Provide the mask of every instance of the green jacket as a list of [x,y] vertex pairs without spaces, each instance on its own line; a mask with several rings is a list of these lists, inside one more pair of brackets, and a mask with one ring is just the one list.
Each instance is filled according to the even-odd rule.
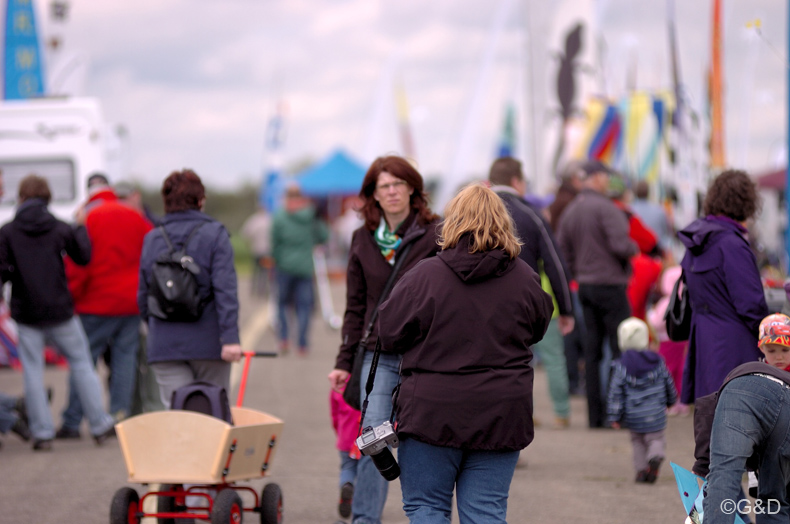
[[276,270],[292,275],[303,277],[312,277],[314,271],[312,254],[314,246],[326,242],[328,238],[328,230],[326,224],[315,216],[315,209],[311,206],[307,206],[289,213],[284,207],[275,213],[272,223],[271,237],[272,241],[272,255],[275,262]]

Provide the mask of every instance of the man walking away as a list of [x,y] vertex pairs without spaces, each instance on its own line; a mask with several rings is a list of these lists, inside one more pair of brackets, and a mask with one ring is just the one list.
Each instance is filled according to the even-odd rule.
[[0,229],[0,272],[3,282],[11,282],[12,288],[10,304],[11,315],[18,325],[20,359],[22,363],[25,388],[25,403],[32,433],[34,450],[50,450],[55,431],[43,381],[45,340],[51,340],[68,360],[72,385],[90,423],[90,430],[97,444],[101,444],[114,433],[113,419],[103,410],[101,385],[91,361],[86,337],[81,324],[74,315],[72,299],[67,286],[62,252],[66,253],[77,263],[84,265],[90,261],[91,247],[85,228],[81,225],[74,228],[52,216],[47,208],[51,195],[47,180],[31,174],[24,178],[19,185],[19,208],[14,219]]
[[[90,178],[89,199],[85,207],[78,213],[85,215],[85,223],[94,253],[90,262],[84,268],[67,260],[66,267],[70,290],[78,313],[89,342],[94,363],[108,350],[110,351],[110,412],[117,421],[130,415],[135,385],[140,322],[137,298],[139,263],[144,236],[153,226],[139,212],[120,202],[112,188],[98,174]],[[57,438],[80,438],[79,428],[82,417],[82,407],[72,386],[69,401],[63,415],[63,423],[57,434]]]
[[573,307],[569,286],[570,277],[549,225],[540,212],[529,204],[523,197],[526,190],[526,183],[519,160],[507,157],[496,159],[489,170],[489,180],[492,185],[491,189],[501,198],[514,221],[517,235],[523,243],[519,257],[523,260],[538,274],[544,273],[548,277],[554,297],[558,306],[542,341],[536,344],[533,349],[544,365],[548,376],[549,391],[555,411],[555,427],[562,429],[568,427],[570,412],[568,378],[562,336],[567,335],[574,327]]
[[631,315],[626,290],[629,278],[629,259],[638,252],[638,247],[629,237],[629,225],[625,214],[614,205],[606,195],[612,170],[600,161],[592,160],[583,165],[583,189],[567,208],[559,225],[559,243],[573,276],[579,285],[579,296],[585,321],[587,336],[585,351],[586,390],[588,403],[589,428],[605,428],[607,383],[602,385],[599,367],[603,358],[603,341],[608,339],[613,359],[618,358],[620,354],[617,337],[617,326]]

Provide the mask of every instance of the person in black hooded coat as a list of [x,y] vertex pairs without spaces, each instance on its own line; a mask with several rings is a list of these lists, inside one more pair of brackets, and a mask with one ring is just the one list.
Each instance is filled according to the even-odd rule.
[[499,196],[481,184],[466,187],[448,204],[439,242],[442,250],[438,256],[421,261],[398,282],[380,310],[379,331],[383,349],[403,354],[400,393],[397,403],[397,432],[401,442],[399,453],[404,508],[411,522],[450,520],[452,493],[455,488],[460,522],[505,522],[509,487],[519,452],[533,440],[532,399],[533,377],[531,345],[542,339],[554,311],[550,296],[541,289],[539,276],[518,256],[520,246],[510,217]]

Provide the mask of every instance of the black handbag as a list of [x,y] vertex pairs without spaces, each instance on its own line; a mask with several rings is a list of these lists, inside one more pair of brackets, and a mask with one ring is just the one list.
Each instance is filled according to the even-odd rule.
[[361,408],[361,394],[362,388],[361,384],[362,372],[367,343],[378,315],[378,311],[379,307],[387,297],[399,270],[409,251],[413,244],[411,243],[404,247],[402,251],[398,254],[392,271],[384,287],[380,298],[375,309],[372,313],[364,333],[356,349],[349,378],[343,392],[343,397],[346,403],[353,408],[359,411]]
[[[667,334],[670,340],[675,341],[686,341],[690,338],[692,312],[688,289],[685,280],[684,271],[674,285],[665,316],[665,322]],[[678,293],[681,283],[683,288],[680,294]]]

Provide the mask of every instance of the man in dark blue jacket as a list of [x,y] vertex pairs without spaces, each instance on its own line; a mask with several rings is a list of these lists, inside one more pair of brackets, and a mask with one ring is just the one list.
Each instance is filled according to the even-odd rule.
[[55,431],[43,381],[44,351],[45,340],[52,340],[68,361],[74,386],[89,422],[91,431],[98,445],[114,434],[114,421],[102,408],[102,389],[91,359],[87,339],[80,322],[74,314],[73,302],[67,286],[62,252],[68,254],[76,263],[84,265],[90,261],[91,247],[84,225],[73,227],[55,218],[47,209],[51,194],[47,181],[39,176],[31,175],[24,178],[19,185],[19,207],[13,220],[0,229],[0,273],[3,282],[12,282],[12,291],[10,303],[11,315],[18,325],[19,353],[23,368],[26,407],[33,436],[33,450],[51,450]]
[[509,157],[504,157],[496,160],[490,168],[489,179],[492,185],[491,189],[502,199],[515,223],[517,234],[523,244],[519,257],[523,260],[538,274],[543,273],[547,276],[558,307],[559,317],[553,318],[542,341],[535,345],[533,349],[545,367],[548,377],[549,390],[556,417],[555,426],[559,428],[568,428],[570,411],[568,377],[562,337],[571,332],[574,326],[573,306],[569,287],[570,277],[564,260],[558,249],[548,222],[537,209],[531,206],[523,197],[526,190],[526,184],[520,161]]

